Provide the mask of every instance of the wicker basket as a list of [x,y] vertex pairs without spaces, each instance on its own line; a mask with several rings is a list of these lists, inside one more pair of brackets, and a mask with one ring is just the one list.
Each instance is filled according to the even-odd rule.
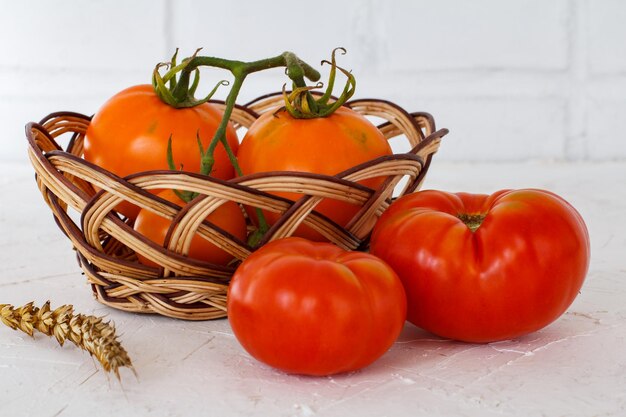
[[[435,122],[428,113],[409,113],[392,103],[380,100],[355,100],[345,104],[359,113],[387,120],[378,127],[387,139],[403,135],[413,148],[410,152],[380,158],[360,165],[334,176],[289,172],[275,172],[246,176],[224,181],[192,173],[171,171],[149,171],[121,178],[82,159],[83,141],[90,118],[81,114],[65,112],[51,114],[38,123],[29,123],[26,128],[29,157],[36,173],[37,184],[57,223],[73,244],[81,267],[91,285],[95,297],[103,304],[126,311],[158,314],[187,320],[205,320],[226,316],[226,293],[229,280],[237,264],[218,266],[185,257],[192,237],[197,233],[230,253],[238,260],[244,260],[253,250],[248,245],[202,219],[227,200],[283,214],[262,239],[262,243],[291,235],[301,222],[325,235],[329,240],[346,249],[366,249],[370,233],[376,220],[389,205],[394,189],[403,178],[408,179],[401,194],[415,191],[419,188],[446,129],[435,131]],[[164,247],[155,244],[133,230],[132,224],[112,210],[123,199],[173,220]],[[283,99],[280,94],[270,94],[235,108],[231,119],[237,128],[249,127],[259,115],[280,105]],[[344,229],[313,209],[323,198],[332,198],[357,204],[362,207]],[[197,192],[201,195],[182,208],[154,196],[148,190],[166,188],[184,189]],[[369,189],[355,182],[365,178],[387,176],[378,190]],[[158,260],[160,267],[145,266],[137,261],[136,252],[147,253]],[[275,191],[297,192],[304,196],[295,202],[270,194]],[[60,136],[68,137],[67,151],[63,151],[56,140]]]

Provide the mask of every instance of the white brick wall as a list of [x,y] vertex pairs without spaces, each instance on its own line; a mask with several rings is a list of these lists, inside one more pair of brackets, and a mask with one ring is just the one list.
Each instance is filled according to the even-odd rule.
[[[408,109],[433,112],[440,126],[452,130],[437,158],[452,160],[595,160],[626,159],[626,64],[626,2],[619,0],[519,0],[504,2],[496,0],[455,1],[397,0],[320,0],[305,10],[292,1],[278,0],[268,4],[254,0],[215,2],[197,0],[83,1],[24,1],[5,2],[0,18],[2,57],[0,64],[0,124],[4,131],[0,160],[26,160],[22,125],[57,110],[72,110],[92,114],[106,98],[128,85],[148,82],[154,63],[167,59],[178,45],[187,55],[200,45],[206,54],[246,60],[256,59],[291,50],[315,65],[336,46],[344,46],[350,52],[339,62],[352,69],[358,80],[357,97],[380,97],[394,100]],[[281,88],[285,78],[278,69],[270,73],[253,75],[242,92],[241,101]],[[204,76],[207,87],[212,77],[224,77],[224,73],[210,72]]]

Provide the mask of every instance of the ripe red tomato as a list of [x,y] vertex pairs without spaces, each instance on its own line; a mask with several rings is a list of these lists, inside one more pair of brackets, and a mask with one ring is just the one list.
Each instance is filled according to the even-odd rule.
[[[168,140],[171,135],[173,155],[176,164],[182,165],[184,170],[197,173],[200,168],[200,155],[197,142],[198,133],[206,150],[222,118],[222,113],[213,105],[206,103],[194,107],[177,109],[163,102],[156,94],[152,85],[138,85],[126,89],[115,95],[102,106],[93,118],[88,128],[84,144],[84,158],[121,177],[134,173],[151,170],[168,169],[167,158],[167,150]],[[219,143],[214,155],[216,160],[212,176],[222,179],[234,178],[234,169],[228,158],[223,145]],[[137,206],[124,202],[117,206],[118,211],[130,218],[135,218],[139,210]],[[229,145],[235,153],[239,144],[234,128],[229,126],[226,134]]]
[[[346,107],[341,107],[328,117],[309,119],[296,119],[285,110],[274,112],[270,111],[262,115],[250,128],[242,141],[237,155],[240,166],[244,174],[250,174],[271,171],[294,171],[334,175],[361,163],[392,153],[390,146],[380,131],[362,115]],[[344,227],[361,207],[348,203],[325,199],[315,209]],[[295,235],[313,240],[325,240],[320,234],[310,228],[301,226]],[[385,178],[374,178],[359,183],[372,188],[378,187]],[[293,200],[300,198],[303,194],[282,192],[272,193]],[[269,224],[274,223],[279,216],[273,213],[264,212]],[[251,218],[255,215],[250,211]]]
[[[243,241],[246,237],[246,222],[242,211],[236,203],[227,201],[206,217],[206,220]],[[134,224],[134,229],[147,238],[163,246],[171,221],[146,209],[141,209]],[[226,265],[232,260],[233,256],[196,234],[192,239],[191,245],[188,253],[188,257],[220,265]],[[164,190],[157,196],[181,206],[186,204],[171,190]],[[139,261],[145,265],[158,266],[154,262],[138,254]]]
[[378,258],[366,253],[345,251],[329,243],[314,243],[301,238],[293,237],[274,241],[260,248],[242,263],[233,276],[228,293],[228,315],[234,333],[245,349],[258,360],[290,373],[314,375],[326,375],[355,370],[370,364],[388,350],[401,331],[406,315],[406,300],[402,285],[393,270]]
[[570,305],[580,290],[588,268],[590,253],[589,236],[582,218],[576,210],[562,198],[548,191],[526,189],[498,192],[490,196],[461,193],[455,194],[438,191],[425,191],[405,196],[393,203],[381,217],[374,229],[371,242],[371,252],[389,263],[404,283],[408,301],[408,320],[416,325],[443,337],[472,342],[487,342],[513,338],[540,329],[558,318]]

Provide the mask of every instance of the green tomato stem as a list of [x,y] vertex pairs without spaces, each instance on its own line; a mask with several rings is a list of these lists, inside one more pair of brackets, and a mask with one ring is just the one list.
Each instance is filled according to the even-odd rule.
[[226,132],[231,115],[239,92],[246,76],[244,75],[240,77],[236,76],[230,91],[225,102],[225,107],[223,116],[219,126],[202,159],[201,168],[201,173],[204,175],[209,175],[212,170],[215,161],[213,156],[217,145],[221,142],[225,148],[230,161],[232,164],[238,176],[243,175],[235,155],[226,138]]
[[[320,98],[316,99],[311,92],[314,89],[323,87],[323,83],[320,83],[316,86],[306,86],[302,77],[291,78],[294,80],[294,90],[289,94],[286,93],[285,88],[283,88],[283,94],[285,101],[285,108],[292,117],[300,119],[309,119],[326,117],[331,115],[349,99],[354,94],[356,86],[356,79],[351,73],[336,64],[336,53],[338,52],[345,54],[346,50],[340,47],[333,50],[331,57],[331,61],[322,60],[322,64],[327,64],[331,65],[331,69],[325,93]],[[342,92],[334,102],[329,103],[335,83],[337,69],[346,76],[347,80]],[[298,76],[301,74],[294,74]]]

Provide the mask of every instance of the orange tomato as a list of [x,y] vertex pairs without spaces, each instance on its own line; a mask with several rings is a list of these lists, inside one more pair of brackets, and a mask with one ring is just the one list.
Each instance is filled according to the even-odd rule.
[[[84,158],[89,161],[121,177],[142,171],[168,169],[167,158],[167,150],[168,140],[171,135],[173,155],[176,164],[181,166],[185,171],[198,172],[200,168],[200,155],[197,142],[197,134],[206,148],[213,137],[222,117],[222,112],[213,105],[206,103],[194,107],[177,109],[163,102],[156,94],[151,85],[137,85],[121,91],[106,102],[93,118],[88,128],[84,145]],[[210,175],[222,179],[231,179],[235,173],[223,145],[219,144],[215,152],[215,165]],[[135,205],[123,201],[116,209],[127,217],[135,218],[140,208]],[[238,147],[238,140],[234,128],[229,125],[226,135],[230,147],[236,152]]]
[[[243,213],[238,205],[233,202],[226,202],[206,217],[206,220],[241,240],[246,241],[246,223]],[[165,238],[172,221],[143,208],[139,212],[134,225],[134,229],[147,238],[160,245],[164,245]],[[232,260],[233,256],[196,234],[192,239],[188,255],[189,257],[220,265],[226,265]],[[164,190],[157,196],[181,206],[186,204],[171,190]],[[154,262],[138,254],[139,261],[147,266],[158,266]]]
[[[341,107],[328,117],[309,119],[296,119],[285,110],[265,113],[250,127],[241,144],[237,155],[240,166],[244,174],[250,174],[271,171],[294,171],[333,175],[378,157],[392,154],[392,150],[382,133],[362,115],[346,107]],[[345,226],[361,207],[336,200],[324,199],[315,209],[340,225]],[[316,241],[325,240],[319,233],[307,227],[300,226],[295,235]],[[373,178],[359,182],[364,185],[373,188],[378,187],[385,178]],[[272,193],[292,200],[300,198],[303,194],[282,192]],[[276,213],[264,212],[269,224],[273,223],[279,218]],[[253,211],[249,214],[254,217]]]

